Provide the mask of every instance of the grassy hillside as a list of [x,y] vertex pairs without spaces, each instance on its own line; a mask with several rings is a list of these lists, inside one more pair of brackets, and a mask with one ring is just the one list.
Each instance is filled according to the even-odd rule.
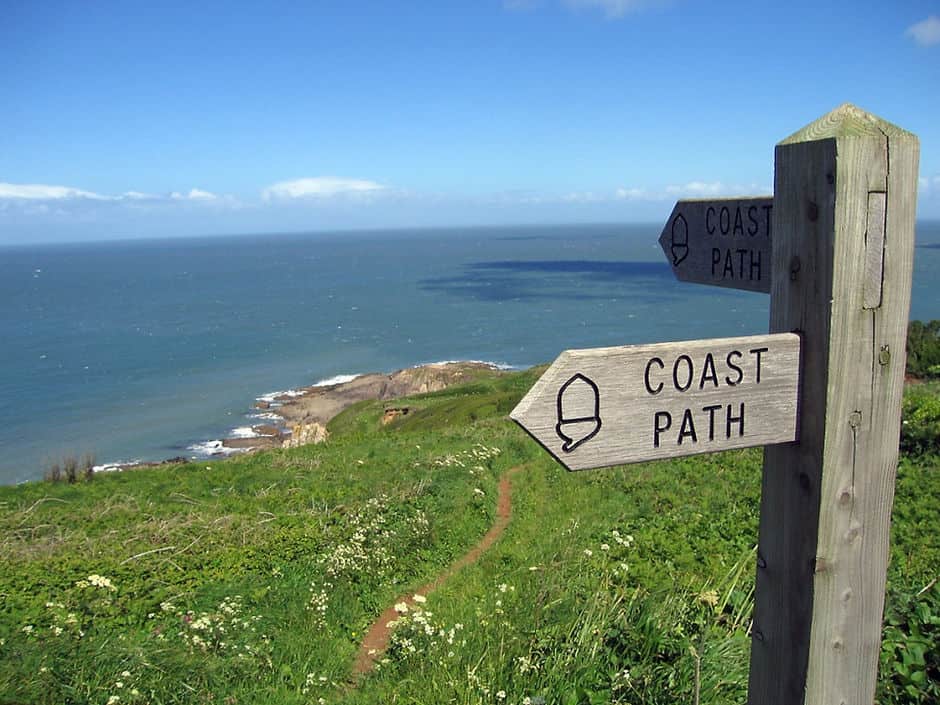
[[[384,403],[364,402],[333,420],[326,444],[209,462],[96,476],[92,482],[67,485],[36,483],[0,490],[0,703],[529,703],[691,703],[696,689],[703,703],[743,702],[746,682],[761,462],[757,449],[573,474],[562,470],[504,416],[539,375],[529,370],[395,403],[410,412],[383,427]],[[880,701],[929,702],[939,694],[937,666],[940,589],[936,584],[940,553],[936,530],[940,507],[940,461],[929,445],[918,444],[899,466]],[[496,546],[400,618],[391,646],[374,673],[350,686],[350,670],[364,630],[391,602],[423,585],[479,540],[493,521],[498,478],[515,466],[512,523]],[[936,400],[936,389],[922,386],[918,392]]]

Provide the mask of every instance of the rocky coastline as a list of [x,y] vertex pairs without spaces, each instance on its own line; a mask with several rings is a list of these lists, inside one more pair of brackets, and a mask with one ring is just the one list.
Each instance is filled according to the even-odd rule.
[[[226,438],[221,441],[222,448],[230,450],[256,450],[280,447],[291,447],[321,442],[328,437],[327,425],[334,417],[353,404],[366,400],[392,400],[411,395],[440,391],[452,385],[467,382],[482,374],[497,371],[501,368],[489,363],[464,361],[426,364],[389,373],[367,373],[337,384],[310,386],[272,397],[270,401],[257,401],[254,408],[278,419],[251,427],[252,436]],[[406,413],[402,408],[388,409],[389,418]]]
[[[366,373],[335,384],[318,384],[266,397],[257,401],[253,407],[265,421],[239,431],[250,431],[207,443],[212,448],[195,456],[179,456],[157,461],[140,461],[129,463],[108,463],[94,467],[96,471],[118,471],[150,468],[198,461],[202,459],[283,447],[287,448],[322,442],[329,437],[327,423],[352,404],[366,400],[393,400],[407,396],[439,391],[455,384],[470,382],[483,375],[497,373],[505,369],[491,363],[468,361],[425,364],[388,373]],[[409,408],[392,404],[386,409],[382,420],[384,424],[409,413]]]

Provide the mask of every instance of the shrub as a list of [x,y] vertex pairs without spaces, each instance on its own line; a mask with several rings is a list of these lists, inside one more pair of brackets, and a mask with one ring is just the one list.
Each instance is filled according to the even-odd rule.
[[903,453],[918,454],[940,452],[940,394],[935,384],[912,385],[906,390],[902,404],[902,421],[900,446]]
[[940,378],[940,320],[932,320],[926,323],[919,321],[911,321],[908,328],[907,353],[907,373],[918,378],[929,379]]
[[82,456],[81,461],[74,455],[70,455],[59,461],[55,461],[50,464],[44,474],[44,479],[49,482],[57,483],[64,480],[73,485],[80,478],[87,482],[92,481],[94,474],[95,456],[91,453],[87,453]]
[[940,701],[940,586],[934,581],[914,595],[889,594],[882,642],[878,702],[920,704]]
[[70,485],[76,483],[78,468],[78,459],[74,456],[67,456],[63,462],[63,468],[66,479]]
[[51,482],[59,482],[62,478],[62,474],[60,464],[57,462],[53,462],[44,474],[44,480]]
[[83,457],[81,466],[83,478],[87,483],[93,479],[94,473],[95,458],[94,454],[86,453]]

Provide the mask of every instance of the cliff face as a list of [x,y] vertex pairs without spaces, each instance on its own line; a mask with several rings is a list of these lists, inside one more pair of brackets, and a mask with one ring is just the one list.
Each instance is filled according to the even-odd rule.
[[291,428],[291,435],[283,441],[283,448],[289,448],[298,447],[303,445],[320,443],[326,440],[329,436],[329,431],[322,424],[315,422],[294,424]]
[[411,395],[440,391],[451,385],[467,381],[472,378],[473,373],[483,370],[493,370],[490,366],[479,363],[449,363],[445,364],[434,364],[400,370],[389,375],[387,383],[378,399],[388,399]]

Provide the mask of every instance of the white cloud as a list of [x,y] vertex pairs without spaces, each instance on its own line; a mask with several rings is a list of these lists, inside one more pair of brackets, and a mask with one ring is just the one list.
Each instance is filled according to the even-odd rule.
[[[575,203],[640,202],[658,202],[682,198],[704,198],[763,195],[772,193],[773,188],[752,183],[747,185],[735,184],[727,185],[720,181],[709,182],[701,181],[692,181],[681,185],[668,185],[664,187],[618,187],[612,190],[592,190],[572,191],[561,194],[539,194],[539,199],[535,201],[530,192],[506,192],[506,200],[512,202],[538,202],[549,203],[554,202]],[[926,188],[926,183],[922,179],[921,189]],[[516,197],[517,193],[523,194],[525,199]]]
[[682,185],[670,185],[666,187],[666,193],[672,195],[705,196],[714,196],[728,191],[720,181],[712,182],[693,181]]
[[240,208],[241,204],[232,196],[220,196],[205,190],[194,188],[187,192],[174,191],[168,194],[154,194],[131,190],[115,195],[102,194],[74,187],[42,184],[19,184],[0,182],[0,205],[28,215],[43,215],[54,212],[46,205],[56,204],[56,213],[63,214],[67,212],[74,214],[89,212],[101,208],[122,207],[147,210],[167,207],[173,204],[191,204],[201,206],[208,205]]
[[16,184],[0,182],[0,199],[38,201],[70,199],[81,199],[108,200],[108,198],[95,193],[71,187],[39,184]]
[[169,197],[174,200],[197,201],[213,201],[218,199],[219,197],[213,193],[196,188],[192,188],[187,195],[179,192],[172,192]]
[[924,20],[911,26],[906,30],[905,35],[911,37],[918,44],[922,46],[929,46],[940,43],[940,17],[932,15]]
[[652,201],[663,200],[666,194],[652,192],[647,189],[634,187],[630,188],[619,187],[614,191],[614,198],[618,200],[639,201]]
[[574,203],[589,203],[607,200],[605,196],[591,191],[579,191],[566,193],[561,198],[562,201]]
[[653,0],[564,0],[564,4],[570,8],[575,10],[590,9],[599,9],[603,11],[608,18],[620,18],[630,13],[638,11],[651,4]]
[[265,201],[276,200],[314,198],[330,198],[338,196],[358,195],[372,193],[385,190],[385,186],[376,182],[368,180],[333,177],[311,177],[279,182],[267,187],[262,190],[262,197]]

